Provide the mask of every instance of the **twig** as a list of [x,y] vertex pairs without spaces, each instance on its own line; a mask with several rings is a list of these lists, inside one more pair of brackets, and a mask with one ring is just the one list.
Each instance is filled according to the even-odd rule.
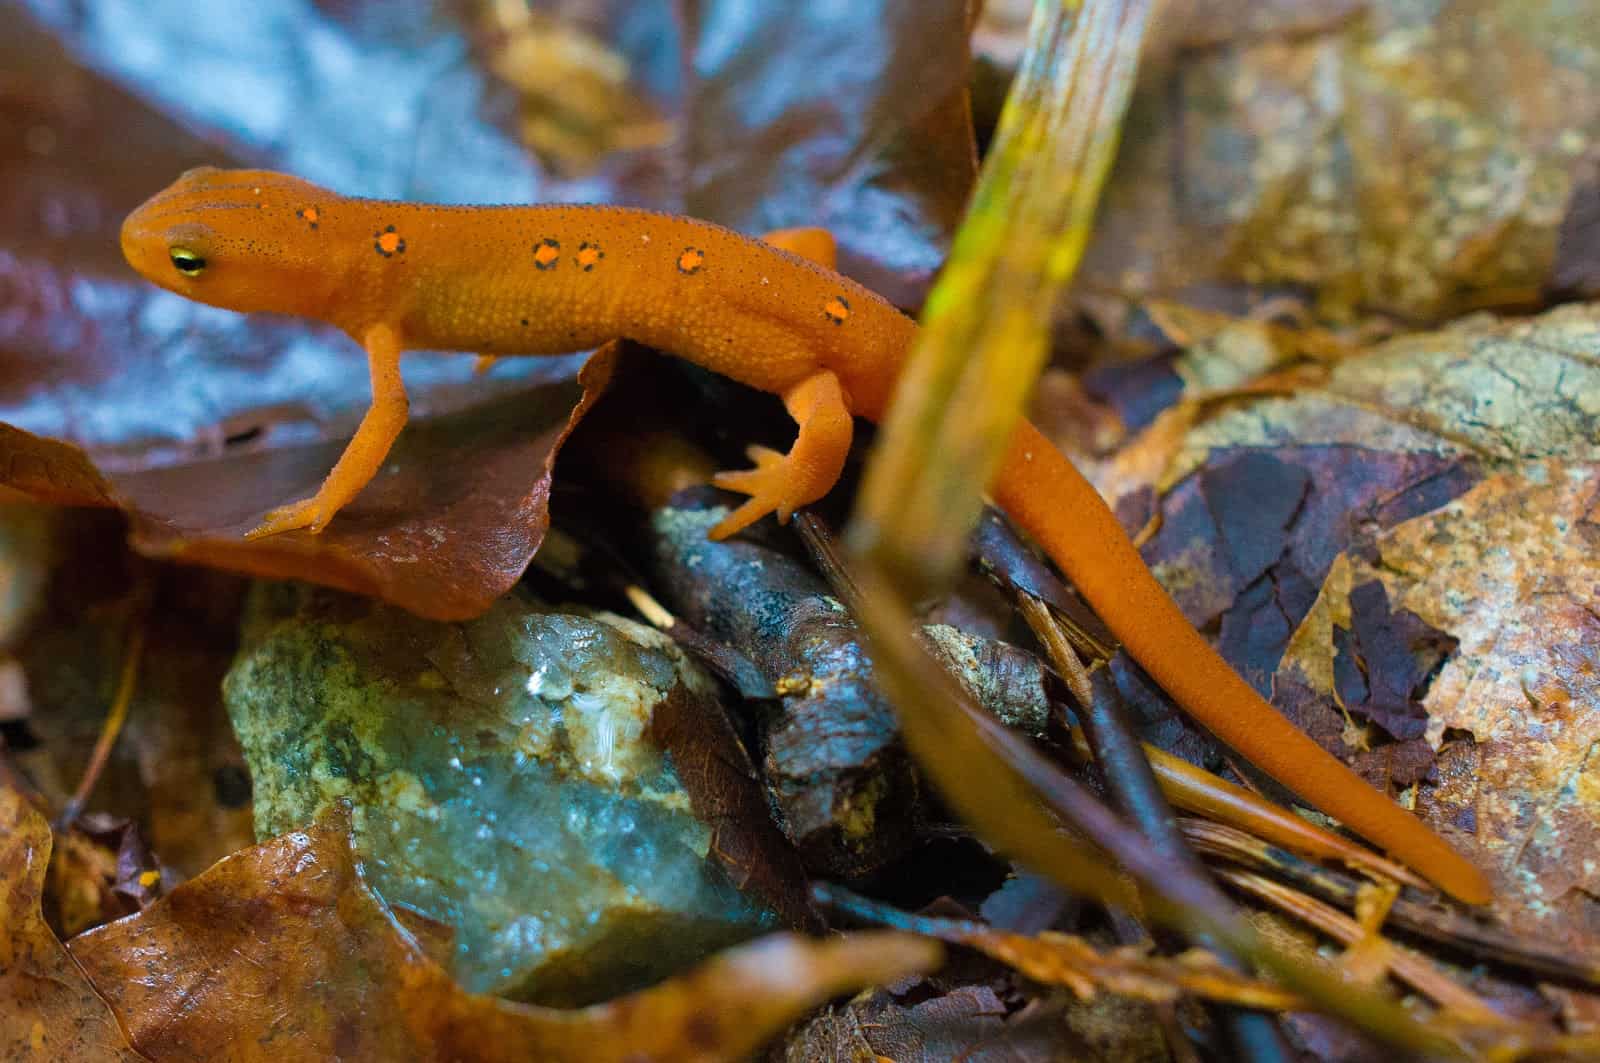
[[130,620],[130,627],[116,690],[88,764],[76,790],[64,807],[55,826],[56,831],[65,830],[73,824],[87,803],[107,763],[125,722],[135,689],[146,640],[145,613],[143,607],[136,607]]
[[[1266,841],[1324,861],[1339,862],[1379,879],[1389,879],[1430,891],[1432,887],[1413,872],[1397,864],[1217,776],[1152,746],[1144,745],[1144,752],[1167,799],[1176,807],[1240,829]],[[1087,738],[1075,727],[1071,732],[1076,751],[1085,758],[1092,755]]]
[[1484,1000],[1454,981],[1424,956],[1381,938],[1374,941],[1357,921],[1330,906],[1253,872],[1234,869],[1220,869],[1217,873],[1228,883],[1313,927],[1349,948],[1365,945],[1378,948],[1389,973],[1446,1008],[1467,1019],[1497,1022],[1501,1019]]
[[[1458,952],[1465,958],[1529,972],[1551,980],[1591,990],[1600,986],[1600,964],[1595,956],[1585,956],[1511,934],[1473,918],[1402,897],[1390,908],[1389,924]],[[1203,854],[1269,871],[1294,883],[1297,887],[1345,909],[1354,910],[1362,882],[1345,873],[1317,865],[1234,828],[1205,820],[1185,819],[1179,823],[1191,845]]]
[[[1096,698],[1086,670],[1046,603],[1023,591],[1016,595],[1019,610],[1079,703],[1076,711],[1113,799],[1162,858],[1169,862],[1176,873],[1193,881],[1193,890],[1214,892],[1224,907],[1227,903],[1207,876],[1206,869],[1186,844],[1122,704],[1113,692]],[[1274,1015],[1231,1007],[1219,1007],[1218,1020],[1227,1029],[1239,1059],[1254,1061],[1291,1060],[1295,1056]],[[1227,968],[1242,973],[1249,967],[1219,942],[1205,935],[1195,935],[1194,944],[1210,949]]]

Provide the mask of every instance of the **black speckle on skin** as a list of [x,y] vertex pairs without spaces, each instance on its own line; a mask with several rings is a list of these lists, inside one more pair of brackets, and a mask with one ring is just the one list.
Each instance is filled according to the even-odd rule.
[[377,253],[382,257],[389,258],[404,254],[406,250],[406,241],[402,238],[397,239],[394,251],[386,250],[383,246],[382,241],[385,236],[396,234],[398,229],[392,224],[374,234],[374,246]]
[[685,275],[692,276],[699,273],[703,269],[705,261],[705,253],[701,249],[693,247],[686,247],[679,255],[676,263],[679,272]]
[[[597,243],[590,241],[584,241],[580,245],[576,261],[583,272],[592,272],[605,256],[603,251]],[[591,252],[594,256],[593,261],[584,262],[582,257]]]
[[520,325],[523,327],[529,327],[529,319],[525,318],[520,318]]
[[[552,238],[546,237],[535,243],[533,250],[535,267],[541,271],[548,271],[554,269],[559,263],[560,242]],[[558,253],[551,256],[548,262],[540,262],[537,256],[544,247]]]

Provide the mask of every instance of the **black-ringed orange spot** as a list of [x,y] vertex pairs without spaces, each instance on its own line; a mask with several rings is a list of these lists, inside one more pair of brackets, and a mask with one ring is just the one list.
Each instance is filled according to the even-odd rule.
[[535,267],[543,271],[552,269],[558,264],[560,255],[560,243],[552,238],[544,238],[535,244],[533,250],[533,256]]
[[297,216],[307,223],[310,228],[314,230],[317,228],[320,220],[320,213],[317,208],[308,206],[301,209],[297,212]]
[[677,267],[680,272],[686,275],[694,275],[702,269],[705,258],[703,251],[693,247],[687,247],[679,255],[677,261]]
[[576,256],[577,263],[582,270],[586,272],[592,271],[604,255],[598,244],[585,241],[581,244]]
[[376,251],[385,258],[405,253],[406,247],[406,242],[398,233],[394,225],[389,225],[382,230],[374,234]]
[[823,314],[836,325],[841,325],[850,317],[851,310],[847,301],[841,296],[835,296],[823,306]]

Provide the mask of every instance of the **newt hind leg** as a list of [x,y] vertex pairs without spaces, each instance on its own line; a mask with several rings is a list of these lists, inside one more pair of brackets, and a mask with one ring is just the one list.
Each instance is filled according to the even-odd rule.
[[830,231],[819,227],[800,227],[770,231],[761,237],[764,242],[812,261],[830,270],[837,268],[837,244]]
[[720,541],[772,512],[785,523],[796,509],[824,496],[839,478],[852,440],[853,422],[838,379],[831,371],[820,370],[782,394],[786,408],[799,427],[796,442],[786,455],[757,445],[747,451],[756,468],[718,473],[712,480],[717,486],[751,496],[710,531],[710,538]]

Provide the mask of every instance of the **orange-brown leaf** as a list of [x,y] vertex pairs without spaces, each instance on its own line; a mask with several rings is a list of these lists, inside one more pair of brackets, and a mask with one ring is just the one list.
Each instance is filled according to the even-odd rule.
[[80,1061],[86,1063],[138,1060],[114,1015],[43,920],[41,898],[51,846],[51,832],[45,820],[14,790],[0,787],[0,1003],[0,1058],[18,1061]]
[[667,983],[606,1004],[567,1012],[466,993],[435,963],[366,886],[350,855],[347,821],[337,816],[232,855],[144,911],[73,939],[72,951],[129,1027],[134,1043],[154,1060],[280,1061],[286,1059],[447,1059],[465,1061],[708,1061],[740,1058],[820,1001],[836,993],[928,968],[938,961],[937,947],[899,934],[867,934],[820,943],[782,934],[733,950]]

